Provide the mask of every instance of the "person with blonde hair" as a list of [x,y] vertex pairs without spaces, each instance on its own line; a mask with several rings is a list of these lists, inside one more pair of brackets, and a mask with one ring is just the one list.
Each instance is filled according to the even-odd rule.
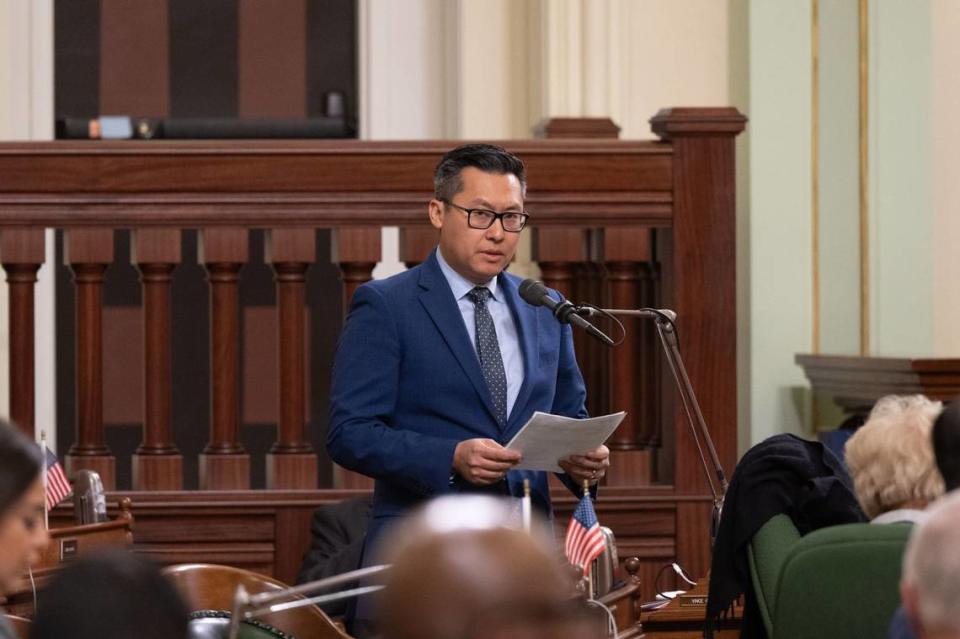
[[865,423],[846,443],[845,456],[858,500],[864,512],[874,523],[915,522],[923,518],[923,508],[944,493],[944,482],[936,466],[931,439],[932,424],[942,410],[942,402],[932,401],[921,395],[903,396],[890,395],[879,399]]

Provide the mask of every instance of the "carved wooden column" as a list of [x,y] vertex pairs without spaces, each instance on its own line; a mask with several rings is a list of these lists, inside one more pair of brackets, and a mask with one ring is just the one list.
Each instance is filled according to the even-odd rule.
[[250,459],[239,439],[239,271],[248,258],[248,234],[246,229],[232,228],[202,229],[199,246],[199,260],[207,268],[210,285],[211,307],[211,427],[210,440],[200,457],[199,468],[200,488],[206,490],[248,489],[250,485]]
[[[736,136],[744,130],[746,118],[734,108],[677,108],[661,110],[651,121],[653,132],[672,145],[673,223],[669,233],[658,233],[658,250],[661,238],[673,248],[667,256],[658,251],[665,292],[671,295],[662,302],[676,310],[682,352],[693,389],[698,392],[699,402],[728,478],[736,461],[737,421],[736,289],[734,264],[736,259],[735,158]],[[679,400],[675,402],[674,414],[664,419],[673,425],[675,436],[674,488],[677,495],[688,497],[677,505],[677,558],[689,573],[704,575],[709,565],[708,534],[711,510],[703,469]]]
[[316,260],[316,243],[314,229],[281,229],[270,231],[265,238],[265,260],[273,265],[277,290],[278,336],[278,408],[278,437],[267,456],[266,465],[266,484],[268,489],[315,489],[317,485],[317,458],[310,443],[305,439],[305,286],[307,268]]
[[[609,379],[607,391],[611,410],[626,410],[628,414],[608,442],[611,452],[611,465],[606,482],[611,485],[645,485],[653,482],[652,457],[648,450],[641,450],[650,442],[642,434],[656,429],[657,407],[660,403],[655,382],[656,374],[643,348],[651,349],[650,339],[644,340],[655,328],[652,321],[621,317],[626,333],[624,340],[608,358]],[[651,232],[647,227],[608,227],[602,231],[602,246],[608,291],[607,300],[612,309],[636,309],[642,307],[641,284],[646,264],[652,259]]]
[[8,293],[9,342],[10,418],[32,439],[35,434],[35,349],[34,294],[37,273],[45,258],[44,230],[40,228],[24,229],[10,229],[2,230],[0,237],[0,260],[7,274]]
[[431,226],[419,226],[415,227],[401,227],[399,231],[399,260],[404,263],[407,268],[411,268],[425,261],[433,249],[437,246],[439,238],[439,231]]
[[[332,237],[331,260],[340,266],[343,285],[343,308],[345,316],[349,311],[351,301],[354,293],[358,287],[372,278],[372,271],[381,258],[381,227],[345,227],[334,230]],[[334,485],[338,488],[356,488],[363,489],[372,488],[374,479],[334,466]]]
[[70,229],[65,232],[64,260],[73,270],[76,295],[76,372],[77,436],[66,457],[66,470],[69,477],[82,468],[97,471],[106,490],[115,490],[115,459],[106,445],[103,420],[102,339],[102,290],[105,270],[113,260],[113,231],[108,229]]
[[180,490],[183,484],[182,457],[172,438],[171,402],[172,398],[171,333],[171,290],[172,272],[181,259],[181,239],[179,229],[137,229],[132,232],[131,261],[140,270],[143,295],[144,348],[144,410],[143,439],[132,459],[133,490]]
[[[583,228],[569,227],[545,227],[532,228],[532,258],[540,267],[542,280],[546,286],[557,290],[566,297],[577,302],[580,286],[576,276],[584,274],[583,264],[588,258],[587,232]],[[587,391],[587,409],[593,413],[598,411],[597,399],[602,392],[602,382],[598,376],[602,375],[592,343],[574,330],[574,339],[578,363],[585,380]]]

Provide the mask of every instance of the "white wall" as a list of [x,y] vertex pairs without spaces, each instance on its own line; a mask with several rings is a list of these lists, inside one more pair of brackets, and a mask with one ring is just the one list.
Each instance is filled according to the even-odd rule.
[[932,97],[932,115],[930,129],[932,133],[933,221],[933,348],[936,355],[943,357],[960,357],[960,257],[957,252],[960,245],[960,117],[960,67],[956,64],[960,57],[960,4],[954,0],[932,0],[930,14],[932,58],[932,79],[930,90]]

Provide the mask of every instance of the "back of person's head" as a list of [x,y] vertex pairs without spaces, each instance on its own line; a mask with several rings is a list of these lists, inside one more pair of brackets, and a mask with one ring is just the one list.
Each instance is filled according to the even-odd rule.
[[526,181],[525,166],[519,158],[499,146],[488,144],[466,144],[457,147],[446,153],[435,168],[434,176],[435,198],[442,201],[449,201],[464,187],[460,174],[463,169],[472,167],[488,173],[502,174],[512,174],[516,176],[521,186],[521,193],[525,195],[526,189]]
[[865,423],[845,444],[845,460],[853,480],[857,498],[865,514],[872,519],[882,513],[909,505],[920,509],[944,492],[943,481],[935,466],[931,438],[932,424],[941,411],[942,403],[932,401],[921,395],[905,396],[891,396],[879,399]]
[[83,558],[65,568],[41,594],[36,617],[31,633],[31,639],[130,639],[182,639],[187,636],[189,611],[172,583],[165,578],[153,563],[130,552],[114,550]]
[[904,556],[901,580],[901,594],[905,609],[919,636],[960,637],[960,493],[952,493],[931,505],[927,517],[915,527],[908,542]]
[[944,480],[946,491],[952,491],[960,486],[960,398],[957,398],[945,407],[934,423],[932,430],[933,448],[937,466]]
[[42,458],[39,446],[28,438],[11,423],[0,419],[0,515],[21,498],[30,486],[39,478],[42,467]]
[[592,635],[585,633],[594,628],[574,602],[574,589],[569,573],[564,571],[558,556],[540,536],[504,526],[510,507],[491,497],[472,497],[440,498],[430,504],[390,537],[387,558],[393,562],[378,604],[378,625],[385,639],[469,639],[490,638],[533,639],[579,638]]
[[37,561],[48,540],[44,522],[45,501],[41,475],[42,458],[39,446],[8,422],[0,420],[0,595],[11,590],[32,564]]

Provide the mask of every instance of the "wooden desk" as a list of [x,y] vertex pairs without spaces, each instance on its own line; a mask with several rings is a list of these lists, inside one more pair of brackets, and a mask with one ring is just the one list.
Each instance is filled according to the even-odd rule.
[[[702,639],[704,630],[706,604],[708,588],[708,578],[702,578],[695,587],[683,595],[679,596],[662,608],[641,614],[639,620],[642,631],[639,636],[648,639]],[[742,617],[742,606],[738,603],[734,608],[732,615],[716,623],[714,635],[717,639],[735,639],[740,636]]]
[[[38,592],[43,589],[65,563],[104,547],[131,547],[133,542],[133,517],[131,511],[131,502],[127,497],[120,501],[120,514],[117,519],[101,523],[50,529],[50,542],[33,570],[34,583]],[[4,605],[8,613],[30,618],[34,615],[33,589],[29,575],[23,575],[13,592],[9,594]]]

